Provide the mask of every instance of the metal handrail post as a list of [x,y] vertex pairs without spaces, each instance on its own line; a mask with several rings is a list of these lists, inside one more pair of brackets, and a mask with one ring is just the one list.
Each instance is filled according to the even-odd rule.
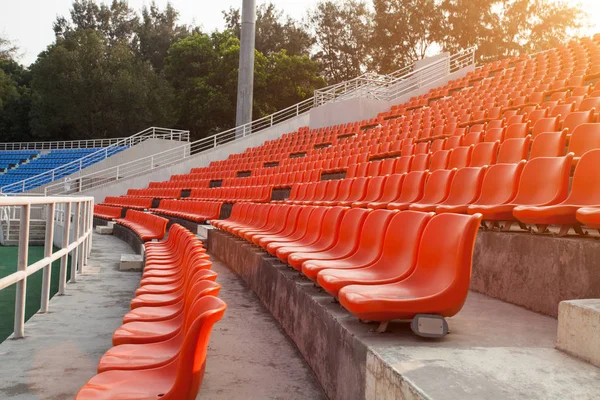
[[[69,243],[71,220],[71,203],[67,202],[64,206],[63,219],[64,217],[63,230],[62,247],[64,248],[68,247]],[[68,258],[68,254],[61,257],[60,267],[59,288],[59,295],[65,295],[65,289],[67,273]]]
[[[30,203],[22,206],[21,211],[18,254],[17,271],[25,273],[28,265],[28,258],[30,214]],[[26,295],[27,275],[23,279],[16,283],[15,306],[14,329],[14,338],[20,338],[24,337],[25,312],[26,300]]]
[[[71,259],[71,278],[69,282],[75,283],[77,280],[77,274],[79,267],[79,246],[76,246],[72,252]],[[81,208],[79,201],[75,205],[73,224],[74,236],[75,241],[79,237],[80,213]]]
[[[53,250],[53,237],[54,227],[55,207],[55,203],[50,203],[47,207],[46,227],[45,234],[44,257],[51,257]],[[42,288],[41,295],[41,304],[40,311],[47,314],[49,307],[52,264],[50,261],[47,266],[43,268]]]

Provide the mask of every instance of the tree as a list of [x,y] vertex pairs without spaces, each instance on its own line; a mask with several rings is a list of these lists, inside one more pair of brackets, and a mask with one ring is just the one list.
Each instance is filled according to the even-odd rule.
[[[295,21],[290,16],[284,16],[283,12],[277,9],[273,3],[264,3],[258,6],[256,13],[256,38],[255,49],[266,55],[277,52],[285,49],[289,55],[293,56],[298,55],[309,55],[314,41],[306,27]],[[232,31],[239,40],[241,33],[241,17],[239,8],[231,8],[227,11],[223,11],[223,14],[227,29]]]
[[315,9],[310,11],[308,15],[308,20],[316,41],[316,49],[312,59],[321,64],[323,74],[328,83],[335,83],[354,78],[367,71],[367,65],[371,62],[370,53],[370,37],[372,33],[372,23],[373,17],[366,4],[359,0],[328,0],[318,3]]
[[439,1],[433,0],[374,0],[374,24],[373,35],[371,43],[373,51],[373,61],[372,65],[378,72],[387,74],[406,66],[410,65],[416,61],[424,58],[432,47],[440,38],[443,30],[442,26],[443,16],[439,9]]
[[526,53],[532,53],[553,47],[565,42],[575,34],[585,21],[585,15],[581,8],[562,1],[553,2],[541,0],[443,0],[441,6],[446,22],[440,42],[445,50],[453,52],[473,46],[479,47],[477,53],[480,62]]
[[11,41],[4,37],[0,36],[0,60],[13,59],[18,49]]
[[191,29],[185,26],[177,24],[179,14],[169,2],[162,12],[153,1],[149,7],[144,6],[142,10],[142,17],[140,22],[135,30],[139,55],[143,60],[148,60],[157,71],[161,71],[170,46],[178,40],[189,35]]
[[[231,31],[224,31],[209,35],[197,33],[178,41],[170,48],[165,67],[165,74],[177,93],[176,108],[179,112],[178,125],[189,128],[196,139],[234,127],[236,107],[239,54],[240,46],[239,41]],[[312,96],[314,89],[324,85],[324,81],[317,74],[319,67],[306,56],[289,56],[285,50],[265,55],[255,50],[255,68],[253,118],[258,118]]]
[[150,64],[137,58],[126,41],[118,41],[109,46],[109,40],[95,29],[77,29],[44,51],[32,67],[32,88],[35,92],[31,113],[31,125],[33,133],[37,138],[79,139],[126,136],[151,125],[172,126],[174,119],[171,107],[172,93],[168,83],[155,74]]

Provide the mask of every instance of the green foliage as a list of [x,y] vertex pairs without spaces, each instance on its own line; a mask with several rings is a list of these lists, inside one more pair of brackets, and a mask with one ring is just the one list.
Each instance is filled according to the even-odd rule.
[[[277,9],[273,3],[264,3],[257,6],[256,17],[256,32],[255,49],[266,55],[284,50],[291,55],[309,55],[314,41],[306,26],[294,21],[290,16],[284,16],[283,12]],[[226,29],[232,31],[239,40],[241,32],[241,18],[240,9],[231,8],[227,11],[223,11],[223,15],[226,23]]]

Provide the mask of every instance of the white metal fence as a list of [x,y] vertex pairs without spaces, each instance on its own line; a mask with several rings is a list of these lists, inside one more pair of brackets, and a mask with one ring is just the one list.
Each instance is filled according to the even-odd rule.
[[141,175],[155,169],[175,164],[204,151],[210,150],[222,145],[247,136],[307,112],[314,107],[343,98],[362,96],[371,97],[389,101],[433,82],[474,63],[475,47],[438,60],[414,71],[410,66],[386,76],[366,74],[356,79],[316,91],[314,97],[265,117],[182,146],[103,170],[81,176],[67,188],[64,182],[54,183],[43,188],[45,195],[71,194],[85,191],[123,179]]
[[[13,338],[20,338],[24,336],[25,313],[27,286],[27,278],[41,269],[43,270],[40,312],[48,312],[50,296],[51,268],[53,262],[60,260],[59,283],[58,294],[63,295],[67,281],[67,273],[68,257],[71,253],[70,282],[76,282],[78,273],[82,273],[82,267],[86,265],[92,245],[93,207],[94,201],[92,197],[0,197],[0,207],[18,207],[19,237],[17,271],[7,276],[0,278],[0,291],[12,285],[16,285],[14,327]],[[32,206],[46,206],[46,224],[44,252],[44,257],[40,260],[30,264],[28,259],[29,239]],[[53,243],[55,223],[62,223],[63,229],[61,250],[54,251]]]
[[56,180],[78,172],[97,162],[101,161],[116,153],[119,148],[124,147],[130,147],[143,142],[149,139],[159,139],[189,142],[190,136],[189,131],[177,130],[155,127],[150,127],[129,137],[120,139],[110,145],[79,159],[61,166],[15,183],[2,186],[1,192],[6,193],[22,193],[42,185],[50,183]]

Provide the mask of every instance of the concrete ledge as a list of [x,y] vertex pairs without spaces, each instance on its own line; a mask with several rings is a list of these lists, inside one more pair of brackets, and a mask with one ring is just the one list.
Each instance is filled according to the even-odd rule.
[[533,311],[556,317],[558,313],[558,305],[562,300],[600,298],[600,275],[597,262],[600,258],[600,241],[589,238],[560,238],[547,235],[536,235],[528,233],[480,231],[477,238],[473,261],[473,271],[471,289],[504,301],[525,307]]
[[113,232],[113,226],[105,226],[97,225],[96,228],[96,232],[101,235],[111,235]]
[[600,299],[588,299],[584,300],[563,301],[559,305],[558,330],[556,348],[590,363],[600,368]]
[[93,217],[93,227],[100,226],[106,226],[109,222],[108,220],[101,218],[97,217]]
[[142,254],[144,246],[144,243],[135,232],[128,228],[124,226],[116,223],[113,227],[113,235],[130,245],[134,252],[138,254]]
[[380,335],[371,331],[378,325],[361,323],[305,278],[259,248],[217,229],[208,230],[207,246],[211,255],[223,261],[248,284],[294,342],[321,384],[328,397],[333,400],[376,399],[444,400],[515,399],[596,399],[600,389],[600,370],[555,349],[557,320],[475,293],[470,293],[464,308],[457,316],[447,319],[452,333],[441,340],[431,340],[415,337],[407,323],[394,321],[389,326],[389,332]]
[[142,255],[132,254],[122,254],[120,259],[119,270],[122,271],[142,271],[144,264],[144,259]]
[[175,217],[155,212],[154,214],[158,215],[169,220],[167,227],[169,229],[171,225],[176,224],[178,224],[184,227],[192,232],[196,232],[198,229],[199,223],[185,219]]
[[211,225],[198,225],[197,230],[197,236],[198,236],[200,240],[206,241],[207,240],[209,236],[208,232],[211,230],[216,229]]

